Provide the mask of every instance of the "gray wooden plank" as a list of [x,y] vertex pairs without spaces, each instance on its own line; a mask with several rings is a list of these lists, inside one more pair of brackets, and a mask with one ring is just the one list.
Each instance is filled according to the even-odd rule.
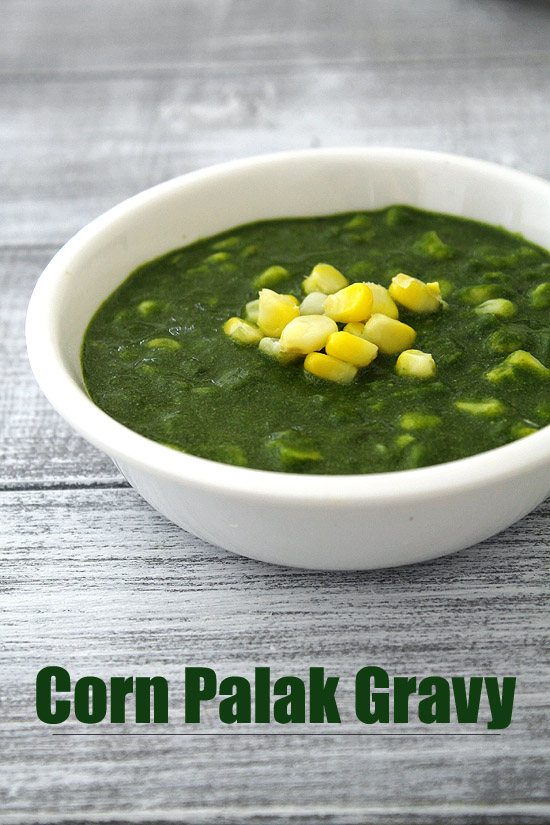
[[[0,524],[0,669],[0,823],[62,822],[298,823],[464,825],[549,822],[548,563],[550,500],[501,535],[463,553],[416,567],[362,574],[289,571],[238,558],[211,547],[166,522],[128,489],[60,489],[124,483],[108,459],[73,435],[42,398],[26,364],[22,333],[25,308],[34,280],[57,246],[87,221],[126,196],[173,175],[225,159],[281,149],[340,144],[408,145],[476,155],[549,177],[549,4],[540,0],[421,0],[417,3],[319,0],[260,2],[256,0],[93,0],[3,0],[0,101],[0,292]],[[185,664],[210,664],[221,675],[250,675],[254,664],[271,664],[275,675],[303,673],[313,663],[343,677],[338,693],[346,730],[353,729],[352,675],[363,664],[375,662],[394,675],[516,674],[518,683],[513,725],[499,737],[287,738],[55,737],[34,719],[33,681],[43,664],[61,663],[75,676],[161,673],[171,681],[171,730],[182,729],[182,677]],[[199,730],[217,733],[221,728],[213,707]]]
[[29,72],[136,69],[140,72],[159,66],[296,62],[302,64],[321,61],[445,60],[456,57],[466,58],[482,55],[519,55],[548,52],[549,10],[544,0],[465,0],[418,0],[413,4],[395,0],[340,0],[336,8],[332,0],[278,0],[268,3],[257,0],[179,0],[135,0],[131,3],[119,3],[114,0],[96,0],[92,3],[75,3],[70,0],[3,0],[2,21],[4,34],[0,71]]
[[[550,803],[548,782],[550,705],[547,688],[550,666],[547,617],[549,501],[499,537],[453,556],[413,567],[365,573],[307,573],[263,565],[217,550],[171,525],[128,490],[76,490],[72,491],[1,493],[2,611],[0,662],[3,700],[0,787],[0,822],[69,821],[231,822],[424,823],[529,823],[549,821]],[[353,714],[353,676],[366,663],[385,667],[391,675],[517,675],[518,682],[513,723],[501,736],[457,737],[454,722],[443,737],[234,737],[56,737],[34,717],[34,676],[45,664],[62,664],[74,676],[165,675],[171,690],[169,731],[183,731],[182,696],[184,666],[194,664],[212,666],[219,675],[251,675],[254,664],[271,665],[273,675],[302,675],[310,664],[323,665],[327,673],[341,676],[338,693],[344,731],[361,729]],[[196,731],[219,733],[223,730],[213,705]],[[92,731],[138,731],[132,722],[115,728],[103,723]],[[406,731],[426,733],[426,728],[412,718]],[[61,730],[76,732],[83,728],[71,720]]]
[[41,271],[56,250],[52,247],[19,248],[0,248],[0,410],[0,488],[7,486],[24,487],[40,485],[121,484],[123,478],[110,460],[74,433],[52,409],[36,384],[27,360],[24,333],[26,307],[34,284]]
[[219,161],[271,151],[333,145],[389,145],[441,150],[483,157],[550,178],[550,156],[547,150],[550,116],[547,103],[550,91],[549,60],[475,59],[465,62],[385,64],[370,68],[318,66],[265,70],[211,68],[203,72],[146,74],[127,77],[51,78],[4,82],[0,88],[0,137],[3,147],[0,161],[3,195],[0,207],[0,244],[61,243],[89,220],[122,199],[164,179]]

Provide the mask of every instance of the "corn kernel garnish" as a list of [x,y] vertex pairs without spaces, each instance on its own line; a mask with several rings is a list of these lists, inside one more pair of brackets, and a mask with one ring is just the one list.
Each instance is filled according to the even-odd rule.
[[341,272],[331,265],[324,263],[319,263],[313,269],[309,276],[304,280],[302,285],[305,293],[308,294],[316,291],[324,293],[328,295],[336,292],[348,285],[348,281]]
[[283,364],[289,363],[295,360],[298,356],[297,354],[288,352],[282,352],[281,348],[280,339],[269,337],[264,337],[259,341],[258,348],[267,355]]
[[278,338],[288,323],[299,316],[299,308],[292,296],[278,294],[270,289],[265,288],[260,290],[259,297],[259,302],[258,325],[266,336]]
[[344,331],[356,336],[361,336],[363,332],[364,328],[364,323],[358,322],[351,322],[353,323],[348,323],[343,327],[343,331]]
[[358,322],[364,321],[370,316],[373,303],[373,295],[368,286],[364,283],[354,283],[327,297],[324,304],[324,314],[336,321],[341,323]]
[[394,319],[398,319],[399,315],[398,307],[396,305],[388,290],[384,287],[382,285],[370,282],[366,282],[373,295],[373,302],[371,310],[371,314],[383,314]]
[[[435,375],[435,363],[430,353],[410,349],[417,334],[412,327],[398,320],[399,311],[390,293],[402,290],[406,293],[408,303],[403,305],[418,312],[431,312],[442,303],[438,282],[424,284],[418,279],[402,274],[395,277],[389,290],[374,282],[356,282],[351,284],[333,265],[317,264],[302,284],[307,296],[301,301],[293,294],[280,294],[267,287],[260,289],[258,298],[250,300],[245,306],[245,319],[234,317],[225,322],[224,333],[240,343],[255,345],[265,354],[283,365],[305,356],[304,366],[306,371],[323,379],[343,384],[350,383],[360,369],[368,367],[378,354],[399,355],[394,369],[399,375],[426,378]],[[271,276],[271,268],[266,271]]]
[[387,354],[398,354],[404,350],[409,349],[416,337],[416,333],[414,329],[408,325],[382,314],[375,314],[366,322],[362,336],[377,346],[382,353]]
[[325,316],[317,315],[307,315],[294,318],[283,330],[280,337],[282,351],[305,355],[323,348],[330,334],[339,331],[335,321]]
[[241,343],[248,345],[258,344],[263,336],[261,331],[256,327],[241,318],[233,317],[226,322],[223,328],[226,335]]
[[349,363],[344,362],[329,355],[318,352],[312,352],[306,356],[304,363],[304,369],[308,372],[320,378],[331,381],[344,384],[351,383],[357,374],[357,367]]
[[436,366],[432,354],[413,349],[409,349],[402,352],[399,356],[396,363],[395,369],[398,375],[417,378],[428,378],[434,376],[436,371]]
[[437,282],[433,282],[428,285],[417,278],[401,273],[393,278],[389,290],[390,296],[396,301],[411,311],[421,313],[432,313],[439,309],[443,304],[439,291],[439,286]]
[[327,298],[327,294],[319,291],[315,291],[309,293],[300,304],[300,315],[319,315],[323,314],[324,304]]
[[325,346],[325,350],[327,354],[346,362],[353,364],[358,367],[364,367],[371,363],[378,354],[378,347],[365,339],[344,331],[340,331],[332,334],[328,338]]

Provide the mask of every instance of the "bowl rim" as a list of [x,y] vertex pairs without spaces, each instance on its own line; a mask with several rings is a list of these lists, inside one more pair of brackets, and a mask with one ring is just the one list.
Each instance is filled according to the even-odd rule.
[[454,461],[413,469],[371,474],[339,475],[299,474],[238,467],[191,455],[153,441],[131,430],[102,411],[75,381],[64,366],[60,346],[50,322],[51,311],[63,289],[62,276],[70,267],[74,256],[119,220],[131,218],[132,213],[178,189],[227,171],[243,171],[262,164],[276,164],[286,160],[336,157],[403,160],[418,164],[423,162],[442,163],[514,182],[523,188],[542,189],[550,202],[550,183],[538,177],[490,162],[453,154],[425,150],[378,147],[336,147],[271,153],[217,164],[181,175],[147,189],[114,206],[81,229],[56,253],[39,278],[30,299],[26,320],[26,335],[28,356],[35,377],[48,401],[74,430],[116,461],[173,481],[227,495],[266,499],[284,504],[306,502],[310,505],[345,504],[390,504],[398,500],[414,502],[432,496],[449,496],[461,491],[474,490],[499,479],[509,479],[540,468],[550,460],[550,425],[527,437],[497,448]]

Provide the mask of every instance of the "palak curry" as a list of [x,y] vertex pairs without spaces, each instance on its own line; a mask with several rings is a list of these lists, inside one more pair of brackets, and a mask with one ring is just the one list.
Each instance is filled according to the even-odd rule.
[[383,210],[312,218],[270,220],[243,226],[182,248],[142,265],[104,302],[89,324],[82,346],[83,376],[92,400],[113,418],[148,438],[192,454],[225,463],[274,471],[328,474],[374,473],[421,467],[469,456],[529,435],[550,422],[550,254],[521,237],[479,222],[393,205]]

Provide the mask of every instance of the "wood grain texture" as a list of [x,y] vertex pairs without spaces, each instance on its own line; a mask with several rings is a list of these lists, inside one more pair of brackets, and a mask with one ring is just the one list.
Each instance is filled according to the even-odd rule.
[[4,181],[0,212],[0,244],[62,243],[82,226],[115,203],[152,185],[182,173],[224,160],[274,151],[336,145],[387,145],[440,150],[481,157],[550,178],[550,155],[546,148],[550,127],[548,58],[450,60],[443,62],[398,62],[365,67],[320,65],[305,66],[243,67],[155,71],[122,77],[87,75],[6,80],[0,87],[0,118],[4,134],[0,171]]
[[[25,821],[33,810],[39,820],[94,817],[161,820],[176,814],[184,822],[292,821],[315,814],[336,822],[431,822],[440,803],[447,823],[476,822],[495,805],[495,821],[536,822],[550,812],[547,765],[550,713],[547,686],[549,655],[545,609],[550,578],[549,565],[541,565],[550,516],[548,502],[501,536],[449,558],[407,568],[365,573],[308,573],[267,566],[214,549],[166,522],[129,490],[2,493],[0,504],[7,537],[0,561],[3,572],[3,741],[0,802],[6,822]],[[360,666],[377,663],[397,675],[518,674],[513,724],[502,736],[417,738],[411,737],[227,737],[57,737],[34,719],[34,679],[39,668],[61,662],[73,676],[165,675],[171,687],[169,731],[183,731],[183,668],[194,663],[213,667],[219,675],[251,675],[254,663],[269,665],[274,675],[306,675],[309,664],[324,665],[328,674],[341,676],[338,693],[344,731],[361,731],[353,712],[353,677]],[[222,732],[214,706],[194,732]],[[433,733],[412,718],[409,726],[395,726],[394,731]],[[138,731],[130,722],[124,726],[101,725],[92,731]],[[62,731],[82,731],[82,726],[72,721]],[[434,778],[444,770],[445,794]],[[451,721],[449,732],[464,730]]]
[[200,66],[244,64],[330,62],[429,60],[445,61],[453,57],[506,56],[549,52],[546,0],[425,0],[412,4],[396,0],[340,0],[336,9],[332,0],[300,0],[299,4],[282,0],[266,3],[260,0],[155,0],[134,0],[129,3],[104,0],[78,4],[77,12],[73,0],[3,0],[2,16],[5,39],[0,65],[0,72],[26,73],[133,70],[140,74],[156,66]]
[[[412,567],[367,573],[312,573],[267,566],[220,551],[166,522],[129,489],[111,462],[69,430],[40,394],[26,362],[23,333],[25,309],[37,276],[59,246],[84,224],[125,197],[172,176],[219,161],[270,151],[314,146],[379,144],[445,150],[485,158],[550,178],[550,5],[544,0],[384,0],[272,0],[92,0],[3,0],[1,5],[0,96],[0,636],[0,823],[160,823],[275,825],[524,825],[550,822],[550,653],[548,620],[550,501],[497,537],[451,557]],[[63,664],[73,675],[164,675],[170,682],[170,731],[183,731],[183,671],[186,664],[211,665],[219,675],[251,675],[255,664],[271,665],[273,675],[305,675],[314,663],[341,677],[338,692],[344,733],[362,730],[353,713],[353,676],[363,664],[378,664],[394,675],[517,675],[514,723],[500,736],[464,737],[453,720],[447,736],[426,738],[424,727],[413,718],[406,730],[424,737],[266,736],[254,737],[56,737],[35,718],[34,678],[44,664]],[[198,732],[220,734],[215,705],[207,710]],[[63,730],[79,732],[83,727],[72,719]],[[144,732],[131,722],[115,731]]]
[[26,307],[37,278],[56,250],[54,246],[28,247],[0,247],[0,366],[0,489],[55,486],[123,484],[121,475],[109,459],[76,435],[52,409],[35,382],[27,360],[24,333]]
[[4,72],[0,89],[0,176],[4,182],[0,216],[0,243],[60,243],[90,219],[123,198],[161,180],[216,161],[265,151],[321,145],[379,143],[441,149],[490,158],[550,177],[546,138],[550,125],[548,106],[549,15],[546,2],[502,0],[425,2],[412,4],[350,0],[338,4],[337,15],[330,0],[265,3],[254,0],[159,0],[140,0],[124,4],[108,0],[76,5],[69,0],[5,0],[2,7],[3,43],[0,65]]

